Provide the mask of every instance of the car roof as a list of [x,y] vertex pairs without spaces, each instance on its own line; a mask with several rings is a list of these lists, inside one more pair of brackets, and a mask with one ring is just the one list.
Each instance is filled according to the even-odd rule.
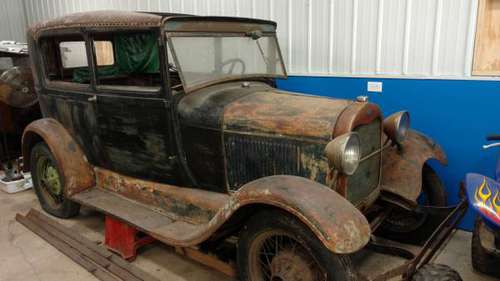
[[275,22],[263,20],[243,18],[231,17],[193,16],[195,15],[172,13],[148,12],[120,11],[116,10],[103,10],[101,11],[93,11],[74,13],[32,25],[27,32],[36,39],[42,32],[53,30],[62,30],[72,28],[117,28],[127,29],[155,27],[160,27],[164,21],[168,21],[169,19],[190,20],[196,19],[202,21],[212,20],[219,21],[223,19],[226,21],[243,22],[265,23],[277,26]]

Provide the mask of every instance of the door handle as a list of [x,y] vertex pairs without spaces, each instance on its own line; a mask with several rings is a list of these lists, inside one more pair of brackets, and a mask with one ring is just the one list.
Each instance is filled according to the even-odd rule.
[[88,98],[87,100],[90,102],[96,102],[97,101],[97,97],[98,96],[94,95],[93,96]]

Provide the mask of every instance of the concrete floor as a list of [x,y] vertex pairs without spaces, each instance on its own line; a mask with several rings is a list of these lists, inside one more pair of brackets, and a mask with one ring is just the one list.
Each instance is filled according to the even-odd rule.
[[[8,194],[0,191],[0,281],[56,281],[60,280],[69,281],[97,281],[93,276],[43,240],[15,221],[16,212],[25,214],[32,207],[39,209],[39,204],[33,192],[30,190],[15,194]],[[151,245],[142,250],[134,264],[147,271],[161,280],[178,281],[184,280],[207,281],[227,281],[232,280],[225,276],[204,266],[177,255],[169,247],[160,245]],[[484,276],[472,271],[469,252],[471,234],[466,232],[457,231],[444,249],[434,262],[447,264],[458,270],[464,281],[490,281],[495,279]],[[59,221],[93,241],[102,241],[104,228],[103,217],[91,210],[82,210],[82,214],[78,218]],[[401,261],[386,257],[381,258],[370,255],[364,259],[363,268],[374,268],[389,267]]]

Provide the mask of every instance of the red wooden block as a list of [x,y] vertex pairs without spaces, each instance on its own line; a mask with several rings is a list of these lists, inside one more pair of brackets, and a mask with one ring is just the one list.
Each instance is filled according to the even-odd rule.
[[135,260],[137,253],[137,249],[143,246],[151,243],[155,241],[155,239],[149,236],[142,233],[135,228],[121,221],[109,216],[106,216],[105,221],[105,244],[108,249],[118,254],[123,258],[129,261]]

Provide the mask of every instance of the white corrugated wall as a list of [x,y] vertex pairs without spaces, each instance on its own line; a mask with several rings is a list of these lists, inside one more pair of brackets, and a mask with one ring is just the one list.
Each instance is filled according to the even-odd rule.
[[381,76],[414,77],[422,76],[462,78],[470,76],[473,54],[476,18],[478,0],[23,0],[26,11],[26,17],[29,24],[73,12],[93,10],[113,9],[175,12],[203,15],[241,16],[270,19],[278,22],[279,38],[289,73],[301,75]]
[[15,0],[0,0],[0,40],[6,40],[25,41],[26,19],[23,5],[23,1]]

